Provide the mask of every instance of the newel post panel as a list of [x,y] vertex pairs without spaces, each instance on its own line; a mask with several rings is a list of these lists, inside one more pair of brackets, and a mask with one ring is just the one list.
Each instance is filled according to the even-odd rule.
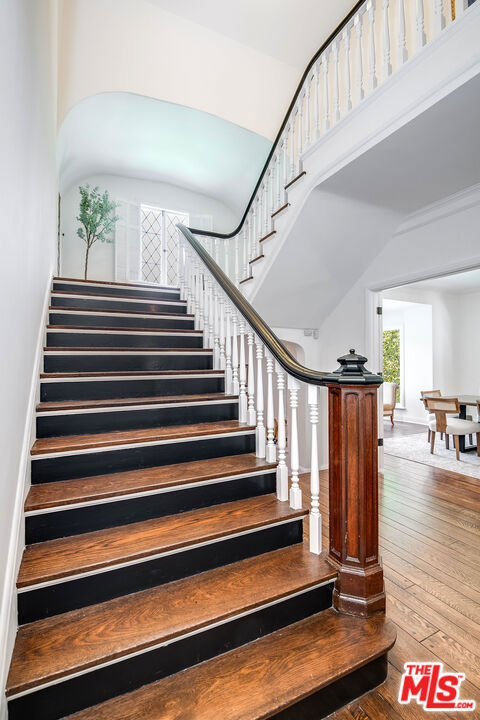
[[339,359],[340,367],[324,379],[329,392],[329,550],[328,560],[338,572],[333,599],[334,607],[340,612],[352,615],[367,617],[385,611],[385,597],[382,567],[379,560],[378,539],[378,449],[377,390],[383,379],[365,369],[366,358],[351,352]]

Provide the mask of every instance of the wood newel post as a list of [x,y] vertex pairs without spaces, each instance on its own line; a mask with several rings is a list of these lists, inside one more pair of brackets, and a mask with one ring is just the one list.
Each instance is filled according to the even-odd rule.
[[365,617],[385,611],[385,597],[382,567],[379,560],[378,539],[378,449],[377,390],[383,379],[369,372],[365,367],[367,359],[350,350],[350,354],[338,359],[340,368],[325,378],[329,393],[329,548],[328,560],[338,572],[333,598],[334,607],[340,612]]

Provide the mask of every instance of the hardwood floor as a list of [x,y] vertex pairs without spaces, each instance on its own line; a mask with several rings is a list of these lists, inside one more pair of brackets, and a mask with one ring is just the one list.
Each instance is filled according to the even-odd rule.
[[[461,698],[476,700],[478,710],[480,703],[480,482],[476,479],[391,456],[385,456],[385,470],[379,481],[380,545],[387,595],[387,615],[397,626],[397,641],[389,656],[389,673],[387,681],[377,689],[331,716],[330,720],[421,720],[428,714],[417,704],[401,705],[397,702],[399,683],[404,663],[411,660],[438,661],[444,662],[444,668],[466,673],[466,678],[461,687]],[[321,511],[323,515],[324,547],[328,541],[328,477],[325,471],[321,477]],[[459,717],[458,713],[433,713],[435,720],[452,720]],[[308,498],[308,476],[302,476],[304,503]],[[474,713],[465,713],[471,717],[479,717]]]
[[423,433],[427,434],[427,427],[418,424],[394,421],[396,423],[392,426],[389,420],[384,420],[383,426],[384,438],[394,438]]

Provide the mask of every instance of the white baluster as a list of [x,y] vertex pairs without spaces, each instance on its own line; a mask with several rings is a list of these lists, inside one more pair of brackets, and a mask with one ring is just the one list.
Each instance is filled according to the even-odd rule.
[[234,283],[237,288],[239,286],[240,274],[240,264],[239,249],[239,245],[240,233],[236,233],[234,240],[234,251],[235,255],[234,264]]
[[305,95],[305,141],[304,145],[306,149],[310,143],[310,127],[311,123],[310,102],[311,80],[311,76],[307,77]]
[[417,29],[416,38],[416,46],[417,50],[421,49],[426,43],[425,23],[424,4],[424,0],[417,0],[417,12],[416,25]]
[[375,14],[376,0],[369,0],[367,5],[369,24],[369,92],[373,91],[377,86],[376,64],[375,31]]
[[224,271],[228,278],[230,278],[230,272],[229,268],[230,262],[230,243],[226,240],[224,238],[223,242],[224,250]]
[[357,14],[354,21],[354,24],[356,36],[356,102],[358,103],[362,101],[364,97],[363,80],[363,70],[362,47],[362,19],[359,13]]
[[265,458],[266,446],[266,441],[264,419],[264,404],[263,381],[263,345],[260,339],[256,335],[255,339],[256,347],[257,371],[257,382],[256,405],[257,412],[256,433],[256,457]]
[[288,492],[288,468],[286,462],[286,426],[285,403],[284,393],[285,389],[285,374],[281,366],[276,361],[275,366],[277,378],[278,402],[278,429],[277,434],[278,456],[278,464],[276,472],[276,478],[277,498],[281,501],[288,501],[289,497]]
[[254,334],[250,330],[247,334],[248,352],[248,403],[247,416],[249,425],[256,425],[255,399],[255,391],[254,358],[253,348],[254,340]]
[[185,289],[184,266],[184,252],[183,243],[181,239],[181,234],[178,230],[179,244],[179,277],[180,297],[181,301],[186,299],[185,294]]
[[329,130],[330,125],[329,118],[329,99],[328,76],[328,50],[326,50],[322,56],[321,60],[322,64],[323,76],[323,111],[322,130],[322,134]]
[[249,232],[249,221],[247,217],[244,223],[243,238],[243,279],[248,277],[248,269],[249,250],[248,246]]
[[345,114],[352,109],[351,92],[350,59],[350,28],[347,26],[343,34],[344,46],[345,64],[344,73],[345,71],[344,84],[345,99],[344,102],[345,107],[344,110]]
[[383,64],[384,69],[383,74],[384,78],[388,77],[392,71],[390,44],[390,33],[389,10],[389,0],[382,0],[383,14],[383,34],[384,42],[383,53],[384,57]]
[[268,351],[265,352],[266,362],[267,384],[267,411],[266,415],[267,441],[265,456],[267,462],[272,463],[276,462],[276,449],[274,439],[274,406],[273,383],[273,378],[274,362],[273,358]]
[[442,0],[434,0],[434,36],[438,35],[445,27],[445,17],[443,11],[443,4]]
[[219,296],[219,362],[221,371],[226,369],[225,344],[225,302],[223,298]]
[[219,262],[219,240],[220,239],[216,238],[214,240],[214,259],[218,266]]
[[[290,125],[287,125],[284,138],[283,151],[284,149],[283,158],[283,193],[285,187],[288,183],[289,159],[288,154],[290,127]],[[279,208],[280,206],[280,200],[279,202]]]
[[308,403],[310,412],[311,434],[311,464],[310,477],[311,499],[311,509],[309,519],[310,552],[320,555],[322,548],[322,531],[321,516],[319,510],[319,492],[320,488],[319,479],[318,454],[317,437],[317,426],[319,418],[318,407],[318,386],[308,385]]
[[199,330],[201,329],[200,324],[201,324],[200,305],[200,293],[199,270],[199,265],[196,261],[194,269],[194,311],[195,315],[194,320],[194,329]]
[[233,378],[232,359],[231,332],[231,305],[226,301],[225,306],[226,331],[225,334],[225,394],[232,395],[232,382]]
[[246,328],[244,320],[240,318],[239,329],[239,407],[239,423],[247,423],[248,419],[247,406],[246,377],[247,378],[246,370],[245,349],[245,336]]
[[295,157],[296,147],[295,143],[296,139],[296,129],[297,109],[295,108],[293,112],[291,129],[292,127],[291,138],[291,144],[290,151],[291,149],[290,162],[290,180],[294,179],[295,175]]
[[338,43],[336,39],[335,39],[332,45],[333,61],[333,119],[334,123],[338,122],[340,118],[339,99],[339,73],[338,50]]
[[220,369],[220,353],[219,330],[219,302],[218,291],[214,288],[214,342],[213,363],[214,369]]
[[320,135],[320,120],[319,97],[319,63],[317,62],[315,63],[313,80],[314,86],[313,102],[314,108],[314,127],[313,131],[315,139],[318,139]]
[[233,311],[232,316],[232,385],[231,391],[233,395],[239,395],[239,373],[238,344],[238,334],[237,330],[238,320],[237,314]]
[[398,8],[399,13],[398,46],[398,59],[400,64],[403,64],[408,58],[408,51],[406,43],[406,36],[405,13],[404,0],[398,0],[399,3]]
[[465,9],[465,0],[455,0],[455,19],[458,19],[463,16]]
[[298,432],[297,410],[298,406],[298,400],[299,382],[294,378],[288,375],[288,386],[290,393],[290,402],[291,418],[290,433],[291,441],[290,446],[291,478],[291,484],[289,497],[291,509],[300,509],[302,506],[302,493],[299,484],[299,455]]
[[301,156],[303,152],[303,109],[304,95],[299,100],[298,114],[297,143],[297,174],[300,174],[301,170]]
[[[282,139],[279,142],[279,149],[277,153],[276,160],[276,190],[272,191],[272,208],[275,203],[276,198],[277,206],[280,207],[281,191],[281,149]],[[267,230],[267,234],[270,229],[270,224]]]
[[[214,349],[214,341],[215,333],[214,329],[215,317],[215,303],[211,277],[209,277],[207,281],[208,287],[208,347]],[[216,367],[214,359],[214,368]]]

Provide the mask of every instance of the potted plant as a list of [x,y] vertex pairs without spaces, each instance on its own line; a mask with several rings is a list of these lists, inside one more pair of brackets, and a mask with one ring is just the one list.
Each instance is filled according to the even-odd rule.
[[84,278],[87,280],[89,254],[90,250],[94,243],[98,241],[109,243],[113,243],[113,232],[114,226],[119,217],[113,213],[118,206],[117,202],[111,201],[107,190],[101,194],[98,185],[92,189],[88,183],[87,186],[79,186],[80,198],[79,214],[75,219],[82,224],[77,230],[77,234],[86,244],[86,248],[84,272]]

